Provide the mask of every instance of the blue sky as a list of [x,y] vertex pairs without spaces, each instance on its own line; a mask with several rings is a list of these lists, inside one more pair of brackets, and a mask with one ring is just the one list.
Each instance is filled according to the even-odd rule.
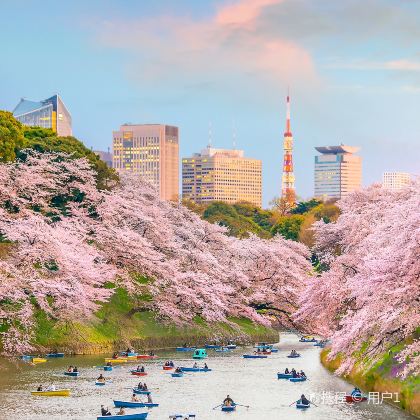
[[182,157],[201,150],[208,143],[208,127],[211,120],[214,147],[232,147],[232,125],[236,127],[237,147],[245,150],[246,155],[263,160],[264,205],[279,193],[282,163],[282,138],[285,121],[285,96],[290,85],[292,101],[292,127],[295,143],[294,157],[297,193],[304,198],[313,195],[313,159],[315,146],[342,143],[361,146],[364,185],[380,180],[384,170],[398,170],[419,174],[420,147],[420,3],[413,1],[361,0],[310,0],[128,1],[85,1],[59,2],[46,0],[40,5],[39,1],[7,2],[0,15],[0,34],[3,40],[0,70],[0,109],[12,110],[22,96],[36,101],[59,92],[72,114],[74,135],[95,149],[105,149],[111,145],[112,132],[125,122],[174,124],[180,127]]

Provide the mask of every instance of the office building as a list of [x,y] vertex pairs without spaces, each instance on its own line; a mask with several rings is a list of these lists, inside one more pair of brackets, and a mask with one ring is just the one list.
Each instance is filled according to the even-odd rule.
[[144,179],[154,185],[158,191],[161,199],[170,200],[177,200],[179,196],[179,140],[178,127],[160,124],[125,124],[121,126],[119,131],[113,132],[113,167],[119,172],[130,172],[138,174]]
[[231,150],[211,148],[210,146],[200,152],[190,157],[182,159],[182,191],[183,199],[187,199],[199,204],[203,204],[215,201],[222,201],[231,204],[241,201],[247,201],[259,207],[262,205],[262,164],[261,160],[244,157],[244,152],[241,150]]
[[33,126],[52,129],[59,136],[72,136],[72,119],[70,114],[59,95],[55,95],[49,98],[38,102],[32,101],[22,98],[13,111],[14,117],[23,124],[27,126]]
[[327,146],[314,148],[322,155],[315,156],[315,172],[314,176],[315,186],[315,197],[326,200],[331,199],[339,199],[351,192],[361,187],[362,179],[362,160],[360,156],[355,155],[359,148],[341,144],[338,146]]
[[384,172],[383,175],[383,182],[382,184],[384,188],[387,188],[395,190],[400,189],[409,184],[410,184],[410,182],[411,178],[409,173],[399,172]]
[[283,144],[284,155],[283,160],[282,188],[281,195],[288,203],[290,206],[294,206],[296,201],[295,184],[295,180],[293,164],[293,136],[291,131],[290,116],[290,98],[288,94],[287,99],[286,129],[284,133]]

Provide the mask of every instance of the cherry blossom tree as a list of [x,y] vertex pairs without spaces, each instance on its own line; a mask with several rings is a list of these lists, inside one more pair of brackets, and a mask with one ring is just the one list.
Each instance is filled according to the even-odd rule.
[[[315,223],[316,250],[322,261],[329,265],[329,269],[320,276],[311,279],[301,301],[301,307],[296,316],[297,321],[309,331],[319,333],[332,339],[331,359],[341,352],[347,356],[338,372],[348,372],[357,360],[358,351],[363,346],[363,356],[372,363],[384,352],[394,345],[413,336],[420,323],[420,183],[418,179],[403,190],[391,191],[378,185],[351,194],[339,202],[341,214],[337,222],[328,224],[321,222]],[[418,344],[407,347],[402,357],[413,362],[412,366],[418,373]],[[412,371],[408,364],[405,373]]]

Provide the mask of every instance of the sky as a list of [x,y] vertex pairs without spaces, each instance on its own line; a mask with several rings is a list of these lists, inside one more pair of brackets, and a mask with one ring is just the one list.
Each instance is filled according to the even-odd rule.
[[345,144],[361,147],[359,154],[363,157],[363,185],[380,182],[384,171],[420,172],[420,2],[413,0],[157,0],[90,0],[65,2],[24,0],[20,2],[4,2],[0,16],[0,35],[3,41],[0,65],[0,109],[12,110],[22,97],[38,101],[58,92],[73,116],[73,134],[94,150],[105,150],[112,144],[112,132],[124,123],[161,123],[178,126],[180,130],[180,156],[187,156],[204,148],[209,140],[209,123],[213,147],[232,148],[235,131],[237,148],[245,150],[245,155],[263,161],[263,199],[265,207],[281,190],[282,146],[285,123],[285,98],[290,88],[296,188],[298,196],[309,199],[313,194],[314,146]]

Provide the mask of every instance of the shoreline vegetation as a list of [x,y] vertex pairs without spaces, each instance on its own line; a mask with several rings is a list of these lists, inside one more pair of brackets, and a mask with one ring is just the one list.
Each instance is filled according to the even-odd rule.
[[[360,364],[356,364],[348,374],[339,375],[345,380],[360,388],[365,392],[394,393],[398,393],[398,402],[388,399],[383,402],[385,402],[404,410],[415,416],[420,418],[420,377],[416,376],[410,376],[404,379],[397,377],[396,374],[401,366],[395,358],[396,353],[402,349],[403,345],[400,344],[386,353],[371,367],[367,369],[363,369]],[[331,372],[335,373],[340,367],[345,360],[339,355],[331,360],[327,360],[331,348],[324,348],[320,355],[321,364]]]
[[214,341],[221,343],[232,340],[239,344],[248,344],[259,341],[278,341],[278,331],[253,322],[249,319],[229,317],[228,322],[209,323],[197,315],[188,326],[179,326],[169,323],[159,322],[153,312],[145,310],[136,312],[133,300],[125,289],[117,288],[111,299],[107,302],[102,304],[100,309],[89,319],[84,322],[72,321],[56,321],[40,309],[35,314],[36,321],[35,334],[33,344],[37,351],[60,351],[71,354],[93,354],[108,353],[130,347],[146,350],[166,349],[181,346],[185,343],[192,345],[199,345]]

